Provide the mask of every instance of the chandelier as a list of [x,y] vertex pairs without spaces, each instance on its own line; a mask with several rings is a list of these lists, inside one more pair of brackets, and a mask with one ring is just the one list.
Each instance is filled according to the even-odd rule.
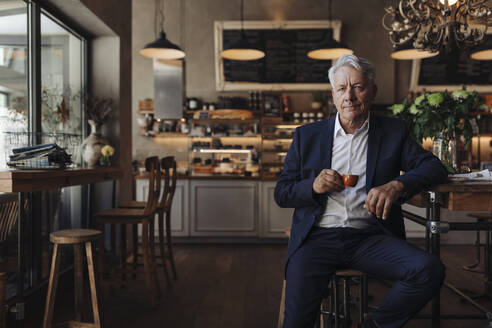
[[415,49],[432,53],[436,53],[444,49],[448,50],[456,46],[460,48],[470,48],[481,44],[486,35],[487,28],[492,20],[492,10],[490,0],[400,0],[397,8],[390,6],[386,7],[382,22],[384,28],[389,31],[389,38],[395,49],[411,42]]

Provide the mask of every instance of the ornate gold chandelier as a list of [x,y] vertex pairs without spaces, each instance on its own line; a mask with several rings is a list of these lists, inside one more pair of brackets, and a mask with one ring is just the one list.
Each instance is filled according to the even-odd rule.
[[488,26],[492,20],[492,5],[490,0],[400,0],[397,8],[390,6],[385,8],[386,13],[383,17],[382,23],[385,29],[389,31],[389,38],[395,48],[410,44],[418,50],[436,54],[443,49],[449,49],[455,45],[459,48],[469,48],[477,46],[484,41]]

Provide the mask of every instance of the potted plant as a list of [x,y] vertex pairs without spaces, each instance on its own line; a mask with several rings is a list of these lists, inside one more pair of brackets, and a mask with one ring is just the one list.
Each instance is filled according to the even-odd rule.
[[471,143],[473,132],[472,125],[469,120],[476,114],[487,109],[476,92],[472,91],[467,91],[464,86],[462,90],[438,92],[432,93],[425,93],[419,96],[413,101],[406,100],[401,104],[395,104],[390,107],[394,115],[405,120],[409,126],[410,132],[418,143],[422,143],[423,138],[430,138],[434,139],[434,153],[439,157],[450,173],[455,173],[458,169],[458,164],[456,156],[456,142],[457,140],[463,143],[465,150]]

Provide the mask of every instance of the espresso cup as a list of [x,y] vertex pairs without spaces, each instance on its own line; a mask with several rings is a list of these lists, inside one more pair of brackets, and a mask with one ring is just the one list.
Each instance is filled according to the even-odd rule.
[[342,178],[343,180],[344,185],[347,187],[355,187],[358,181],[358,175],[350,174],[343,174]]

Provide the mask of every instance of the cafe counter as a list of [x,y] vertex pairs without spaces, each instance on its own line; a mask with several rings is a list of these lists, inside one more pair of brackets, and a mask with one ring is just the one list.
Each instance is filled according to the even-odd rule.
[[[196,177],[180,176],[178,179],[171,212],[171,227],[173,236],[186,237],[246,237],[269,238],[285,238],[285,229],[290,226],[293,209],[280,208],[275,202],[274,197],[275,180],[246,177],[222,176],[212,176]],[[148,180],[140,174],[135,180],[137,200],[145,201],[148,191]]]

